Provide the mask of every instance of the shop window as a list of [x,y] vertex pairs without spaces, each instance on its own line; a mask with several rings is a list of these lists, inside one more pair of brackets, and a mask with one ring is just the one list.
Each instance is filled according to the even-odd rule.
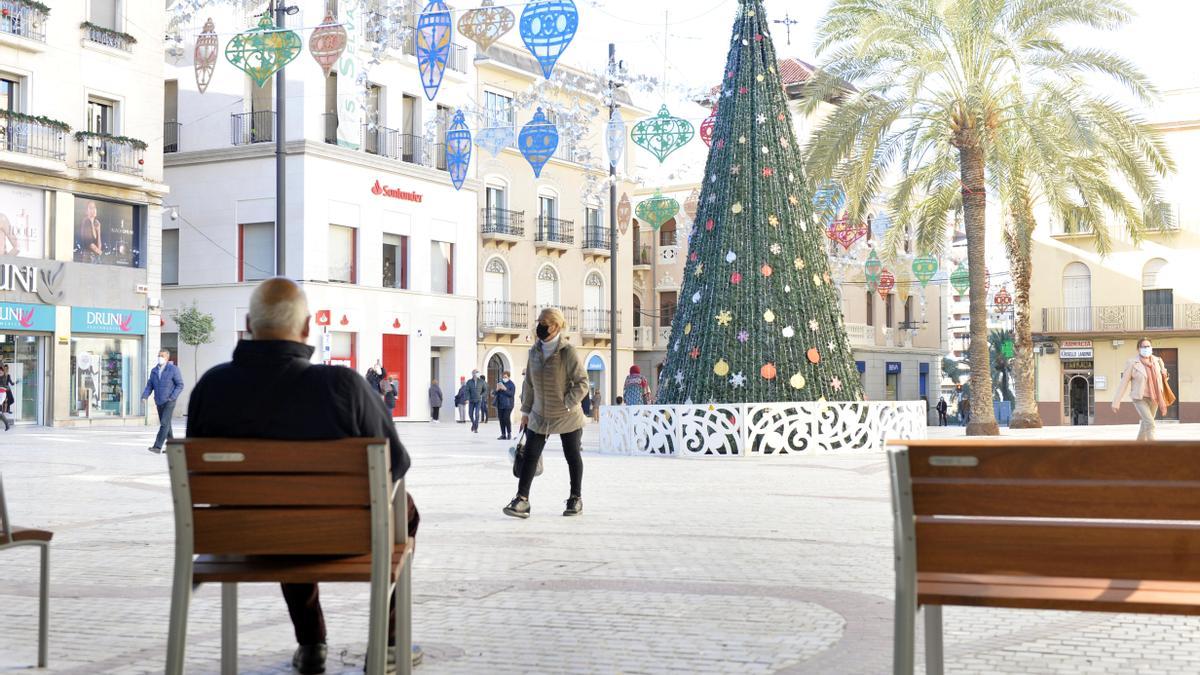
[[453,276],[454,272],[454,244],[447,242],[431,241],[431,292],[438,293],[453,294],[454,290]]
[[74,258],[76,262],[134,267],[142,267],[141,250],[143,239],[143,229],[142,224],[144,208],[76,195],[74,201],[74,221],[76,225],[74,235]]
[[333,331],[328,334],[330,349],[330,365],[340,365],[356,370],[356,334],[351,332]]
[[251,223],[239,225],[239,243],[238,282],[263,280],[275,275],[275,233],[274,222],[265,223]]
[[162,230],[162,275],[161,284],[166,285],[177,285],[179,281],[179,229]]
[[47,344],[50,338],[32,335],[8,333],[0,336],[0,362],[9,367],[9,375],[13,381],[13,399],[9,411],[16,421],[35,423],[44,423],[41,413],[46,369],[46,356]]
[[356,232],[355,228],[338,225],[329,225],[329,282],[356,283]]
[[401,235],[384,234],[382,247],[383,263],[383,276],[382,285],[387,288],[408,289],[408,236]]
[[141,339],[94,337],[72,337],[71,342],[71,402],[70,407],[71,415],[79,417],[134,416],[144,414],[140,394],[144,379],[141,354]]

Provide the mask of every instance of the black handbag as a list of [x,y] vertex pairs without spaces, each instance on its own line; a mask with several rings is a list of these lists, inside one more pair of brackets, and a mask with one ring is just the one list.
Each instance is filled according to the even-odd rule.
[[[510,455],[513,461],[513,476],[519,478],[522,476],[524,464],[526,460],[525,443],[526,436],[523,430],[517,444],[510,448]],[[543,465],[542,456],[539,454],[537,465],[535,472],[535,476],[540,476],[543,472]]]

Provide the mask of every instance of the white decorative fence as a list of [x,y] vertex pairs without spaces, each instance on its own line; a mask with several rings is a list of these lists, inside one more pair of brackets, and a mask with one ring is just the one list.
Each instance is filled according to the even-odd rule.
[[600,424],[600,453],[690,456],[740,456],[882,451],[888,439],[917,439],[926,437],[927,414],[925,401],[897,402],[831,402],[616,406],[602,406]]

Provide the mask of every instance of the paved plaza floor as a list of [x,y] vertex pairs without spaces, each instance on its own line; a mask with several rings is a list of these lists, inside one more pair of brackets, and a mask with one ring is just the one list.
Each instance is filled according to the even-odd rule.
[[[568,476],[556,442],[548,446],[545,474],[534,483],[530,520],[507,519],[500,510],[516,489],[494,421],[473,436],[464,425],[401,424],[400,431],[413,457],[409,486],[423,514],[414,574],[414,638],[427,654],[421,673],[890,673],[892,634],[893,548],[886,461],[882,455],[693,460],[585,454],[584,516],[562,518]],[[0,465],[14,522],[53,530],[50,669],[54,673],[161,673],[164,660],[174,533],[165,459],[145,451],[154,429],[53,430],[19,427],[0,436]],[[952,673],[1200,673],[1200,618],[951,608],[945,610],[947,670]],[[23,672],[36,661],[36,551],[0,551],[0,673]],[[277,586],[253,585],[241,587],[240,666],[247,673],[291,673],[292,630]],[[322,585],[329,630],[329,673],[360,673],[365,649],[366,584]],[[190,618],[187,662],[190,673],[215,673],[219,654],[219,588],[206,584],[195,595]],[[1056,437],[1135,437],[1134,427],[1050,428],[1020,435]],[[1197,438],[1200,425],[1162,425],[1162,438]],[[933,436],[963,434],[954,427],[930,430]],[[593,450],[597,428],[584,430]]]

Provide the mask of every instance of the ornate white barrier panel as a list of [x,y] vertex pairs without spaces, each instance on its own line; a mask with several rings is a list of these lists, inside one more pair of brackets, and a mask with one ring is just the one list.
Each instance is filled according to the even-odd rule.
[[601,408],[599,449],[601,453],[691,456],[740,456],[882,451],[887,440],[925,438],[927,414],[925,401],[901,401],[897,402],[829,402],[680,405],[606,406]]

